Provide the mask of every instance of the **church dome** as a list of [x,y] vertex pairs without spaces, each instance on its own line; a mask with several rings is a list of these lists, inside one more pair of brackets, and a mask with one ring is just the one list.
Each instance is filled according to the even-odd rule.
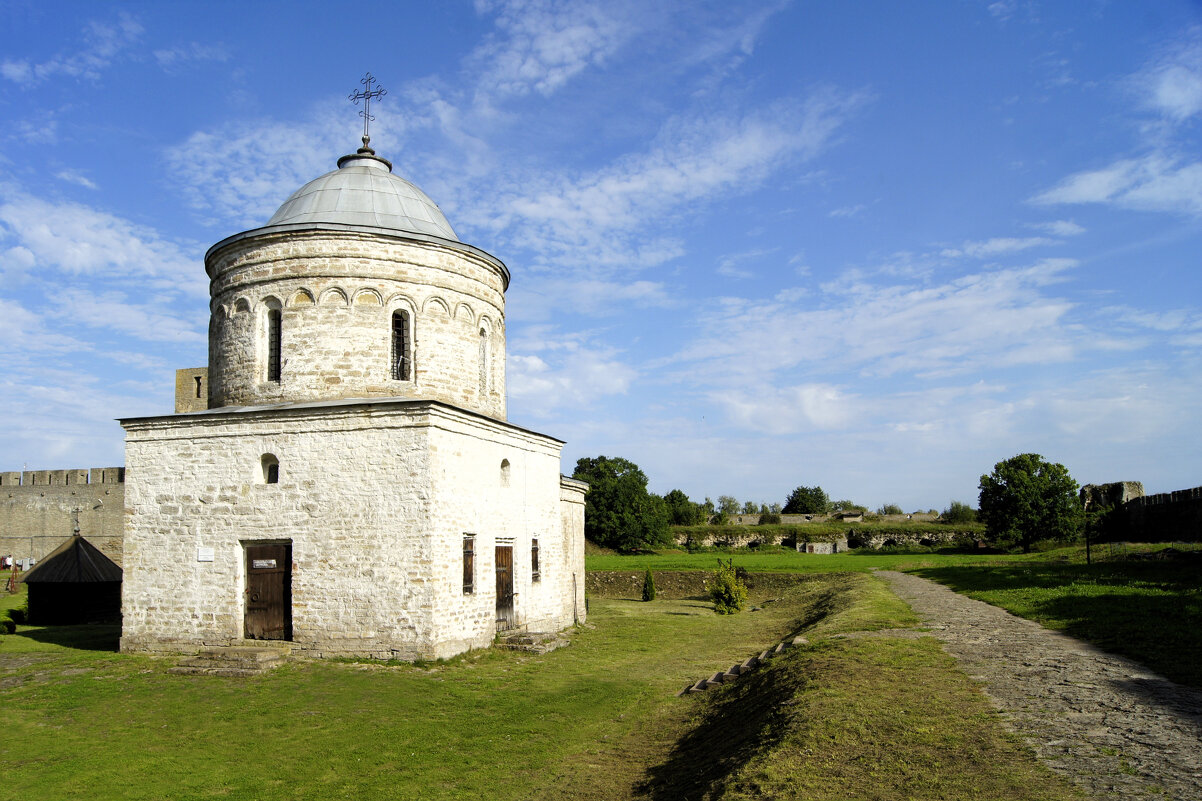
[[458,237],[437,205],[419,187],[391,172],[392,164],[366,148],[338,160],[338,168],[307,183],[291,195],[268,221],[267,226],[296,225],[319,227],[326,225],[363,226],[433,236],[458,242]]

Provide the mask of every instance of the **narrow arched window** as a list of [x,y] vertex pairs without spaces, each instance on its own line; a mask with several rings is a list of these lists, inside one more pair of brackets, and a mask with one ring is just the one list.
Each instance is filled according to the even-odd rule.
[[511,466],[508,459],[503,459],[501,463],[500,474],[500,485],[503,487],[509,487],[511,479]]
[[411,365],[411,349],[409,329],[409,316],[406,311],[398,310],[392,314],[391,359],[391,376],[393,380],[410,381]]
[[488,339],[486,330],[482,327],[479,331],[479,383],[481,396],[487,395],[489,390],[488,373]]
[[281,333],[281,311],[277,309],[269,309],[267,313],[267,381],[281,382],[281,356],[282,352]]
[[277,458],[272,454],[265,454],[261,457],[262,483],[269,484],[277,484],[279,481],[279,463]]

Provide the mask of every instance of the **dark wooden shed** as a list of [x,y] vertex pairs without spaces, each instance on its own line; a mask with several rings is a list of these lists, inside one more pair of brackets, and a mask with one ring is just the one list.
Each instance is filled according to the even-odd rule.
[[32,568],[23,578],[29,593],[29,622],[37,625],[82,623],[117,620],[120,616],[122,569],[83,537],[76,535],[66,541]]

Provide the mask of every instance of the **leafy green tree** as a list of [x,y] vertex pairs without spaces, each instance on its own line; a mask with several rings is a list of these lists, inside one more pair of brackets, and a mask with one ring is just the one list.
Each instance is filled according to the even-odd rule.
[[969,523],[977,521],[977,511],[967,504],[957,501],[951,501],[949,507],[940,514],[940,520],[945,523],[954,524]]
[[601,545],[625,552],[630,552],[665,544],[670,541],[668,526],[669,512],[664,499],[647,491],[648,479],[638,466],[623,458],[599,456],[580,458],[572,477],[588,482],[590,486],[586,495],[585,532],[587,538]]
[[992,473],[980,477],[979,516],[986,526],[986,540],[997,547],[1010,548],[1021,546],[1024,553],[1029,552],[1033,543],[1042,540],[1070,541],[1076,537],[1081,529],[1083,514],[1078,494],[1078,486],[1062,464],[1046,462],[1039,454],[1026,453],[1017,455],[996,464]]
[[670,525],[689,526],[697,525],[703,522],[705,515],[701,505],[691,501],[685,493],[677,488],[664,495],[664,501],[668,510]]
[[727,495],[721,495],[718,499],[718,510],[727,517],[740,514],[740,507],[739,503],[735,497]]
[[877,514],[882,515],[900,515],[904,513],[902,509],[898,504],[892,503],[888,503],[877,509]]
[[782,514],[822,514],[827,512],[830,504],[828,495],[820,486],[808,487],[799,485],[788,497],[782,510]]
[[862,513],[867,511],[867,508],[848,499],[842,499],[830,503],[829,507],[829,511],[833,513]]
[[748,514],[746,515],[754,514],[758,514],[758,508],[755,503],[750,501],[746,501],[743,505],[742,510],[742,514]]

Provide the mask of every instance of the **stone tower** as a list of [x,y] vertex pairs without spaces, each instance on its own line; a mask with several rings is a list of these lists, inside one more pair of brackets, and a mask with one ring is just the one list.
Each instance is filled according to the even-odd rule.
[[392,164],[366,147],[338,160],[338,168],[297,189],[264,226],[225,239],[209,249],[204,262],[211,281],[211,309],[208,406],[219,407],[380,397],[439,400],[501,420],[506,419],[505,376],[504,296],[510,277],[506,266],[486,252],[461,242],[436,204],[415,185],[392,173]]

